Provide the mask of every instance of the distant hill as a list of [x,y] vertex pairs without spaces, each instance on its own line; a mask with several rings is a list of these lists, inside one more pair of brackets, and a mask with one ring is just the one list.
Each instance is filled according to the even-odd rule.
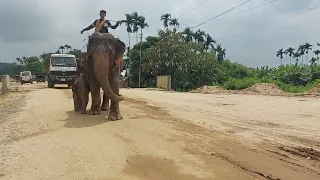
[[0,75],[9,74],[7,75],[12,75],[14,72],[16,68],[16,65],[18,64],[14,63],[6,63],[0,62]]

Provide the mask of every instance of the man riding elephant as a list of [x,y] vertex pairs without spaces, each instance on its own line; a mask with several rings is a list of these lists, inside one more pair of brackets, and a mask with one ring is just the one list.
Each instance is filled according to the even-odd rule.
[[101,10],[100,13],[100,19],[95,20],[92,24],[85,28],[81,31],[81,35],[85,31],[91,30],[94,26],[95,28],[95,32],[105,33],[109,33],[108,29],[109,27],[113,29],[115,29],[120,25],[120,21],[116,21],[118,22],[116,24],[112,26],[112,25],[109,20],[105,19],[106,13],[106,11],[105,10]]

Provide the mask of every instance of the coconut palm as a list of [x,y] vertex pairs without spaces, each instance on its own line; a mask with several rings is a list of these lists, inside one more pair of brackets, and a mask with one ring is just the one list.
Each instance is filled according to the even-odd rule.
[[292,56],[294,55],[294,51],[295,49],[291,47],[290,47],[285,51],[286,55],[287,53],[290,58],[290,66],[291,64]]
[[61,50],[62,54],[65,48],[62,44],[61,46],[58,47],[59,50]]
[[283,63],[283,61],[282,63],[283,59],[283,54],[285,54],[285,51],[284,53],[283,49],[282,47],[279,51],[278,49],[276,56],[279,57],[280,55],[281,63],[281,67]]
[[293,58],[296,58],[296,65],[297,65],[299,60],[300,54],[296,52],[296,53],[293,54]]
[[318,59],[314,57],[313,56],[309,62],[312,64],[310,65],[314,65],[317,60],[318,62]]
[[171,14],[167,13],[168,14],[163,14],[161,17],[161,21],[163,21],[163,25],[166,30],[168,30],[169,22],[171,18]]
[[308,54],[309,50],[312,50],[312,45],[308,43],[307,42],[304,46],[304,47],[306,54],[306,59],[308,59]]
[[69,45],[65,44],[64,47],[67,51],[68,54],[70,50],[71,49],[73,48]]
[[173,26],[173,30],[175,33],[180,24],[179,23],[177,18],[173,18],[175,19],[170,19],[169,25],[172,26]]
[[218,52],[217,56],[217,60],[219,63],[223,63],[221,62],[223,61],[226,54],[226,49],[223,49],[221,45],[222,44],[218,44],[216,50],[217,54]]
[[141,80],[141,67],[142,51],[142,33],[143,29],[146,29],[144,28],[149,27],[148,23],[145,22],[145,17],[143,16],[139,16],[137,19],[136,24],[138,28],[140,28],[141,35],[140,42],[140,54],[139,69],[139,87],[142,87],[140,86]]
[[[133,32],[132,27],[134,23],[133,19],[130,14],[125,14],[126,18],[126,19],[121,21],[120,23],[123,24],[121,23],[125,23],[127,32],[128,34],[128,50],[129,50],[130,50],[131,42],[130,33],[132,33]],[[128,56],[130,54],[129,51],[128,52]],[[129,56],[128,57],[129,59]]]
[[314,52],[314,53],[317,57],[318,60],[319,58],[320,50],[316,50],[312,52]]
[[214,44],[217,42],[207,33],[205,37],[206,37],[206,39],[204,43],[204,47],[207,52],[211,46],[212,49],[213,47],[214,49]]
[[194,36],[195,42],[202,43],[204,42],[204,37],[202,37],[206,35],[204,31],[202,31],[199,29],[195,32]]
[[132,33],[136,33],[136,43],[138,43],[138,32],[139,28],[137,23],[138,23],[140,17],[137,12],[135,12],[131,14],[131,16],[133,23]]
[[185,35],[184,39],[185,39],[186,42],[191,42],[193,40],[194,34],[190,28],[189,27],[185,28],[183,32],[181,33]]

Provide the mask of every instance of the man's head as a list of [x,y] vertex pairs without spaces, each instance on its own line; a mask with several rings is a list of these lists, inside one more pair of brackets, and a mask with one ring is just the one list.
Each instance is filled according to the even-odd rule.
[[106,11],[105,10],[101,10],[100,13],[100,18],[103,19],[104,19],[106,15]]

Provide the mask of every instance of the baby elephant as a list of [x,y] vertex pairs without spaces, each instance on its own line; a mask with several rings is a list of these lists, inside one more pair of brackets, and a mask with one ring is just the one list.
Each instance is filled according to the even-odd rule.
[[86,108],[88,103],[89,95],[89,87],[84,78],[81,74],[75,81],[73,85],[72,86],[73,97],[74,105],[74,110],[77,111],[81,110],[81,114],[86,114]]

